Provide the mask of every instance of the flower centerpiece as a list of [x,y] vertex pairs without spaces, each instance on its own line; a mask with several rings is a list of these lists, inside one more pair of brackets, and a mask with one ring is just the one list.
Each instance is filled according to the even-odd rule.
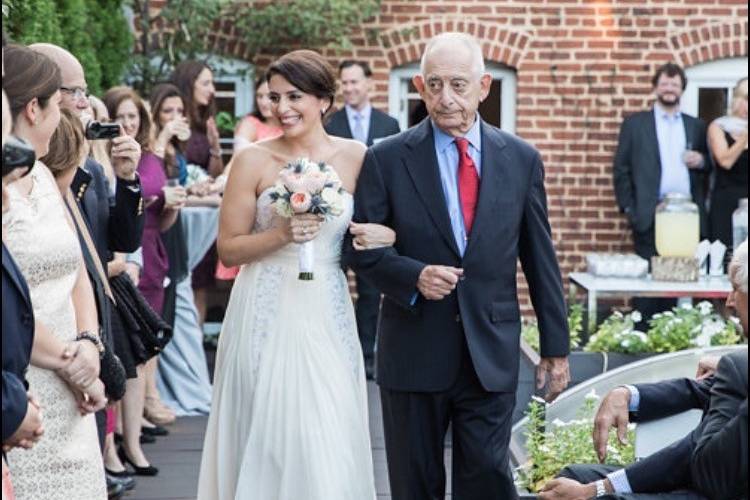
[[[315,162],[305,158],[300,158],[284,166],[271,194],[271,198],[277,213],[282,217],[291,218],[297,215],[308,214],[317,215],[327,220],[342,214],[344,210],[343,189],[341,181],[334,168],[323,162]],[[312,240],[301,244],[299,248],[299,280],[314,280],[313,264],[314,260],[314,244]]]

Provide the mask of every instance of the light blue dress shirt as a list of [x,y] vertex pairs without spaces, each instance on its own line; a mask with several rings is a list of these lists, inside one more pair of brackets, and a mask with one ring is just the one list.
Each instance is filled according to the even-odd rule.
[[[614,471],[606,476],[610,481],[615,492],[619,494],[627,494],[632,493],[632,488],[627,477],[625,468]],[[628,410],[632,413],[638,412],[640,404],[640,394],[636,386],[630,385],[623,386],[630,392],[630,397]]]
[[[372,110],[372,106],[368,104],[359,112],[347,104],[345,107],[348,123],[354,139],[366,144],[369,133],[370,121]],[[362,137],[357,137],[356,131],[358,118],[359,119],[362,132]]]
[[683,155],[686,149],[687,141],[682,114],[678,111],[672,114],[668,113],[656,103],[654,107],[655,120],[661,167],[661,176],[659,192],[661,200],[668,193],[680,193],[691,196],[691,188],[688,168],[683,160]]
[[[454,137],[442,131],[432,121],[432,126],[434,133],[434,142],[442,186],[454,237],[462,257],[467,245],[467,239],[459,193],[458,170],[459,156]],[[469,143],[468,152],[473,160],[480,178],[482,173],[481,154],[481,129],[479,116],[477,116],[474,124],[465,136]]]

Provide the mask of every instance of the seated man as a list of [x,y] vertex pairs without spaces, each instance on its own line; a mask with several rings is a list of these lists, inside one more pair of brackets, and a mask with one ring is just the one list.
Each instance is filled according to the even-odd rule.
[[[698,380],[680,379],[658,383],[614,388],[604,399],[595,419],[594,445],[601,462],[606,459],[608,434],[611,428],[616,427],[621,441],[625,439],[630,417],[642,422],[676,414],[694,408],[702,409],[704,414],[700,425],[684,438],[654,454],[624,468],[602,465],[573,465],[564,469],[557,478],[545,485],[539,499],[544,500],[575,500],[593,498],[624,499],[690,499],[733,500],[748,497],[748,351],[744,349],[722,357],[713,373]],[[748,243],[746,239],[736,250],[729,268],[729,276],[734,289],[727,300],[727,306],[736,309],[745,337],[748,331]],[[701,371],[706,369],[703,361]]]

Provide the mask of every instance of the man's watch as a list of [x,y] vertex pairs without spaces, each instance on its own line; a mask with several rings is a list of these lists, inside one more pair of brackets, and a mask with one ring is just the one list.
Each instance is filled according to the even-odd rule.
[[77,334],[76,341],[86,340],[94,344],[98,351],[100,358],[104,355],[105,347],[100,338],[88,331],[84,331]]
[[601,479],[602,480],[598,480],[595,482],[596,494],[596,498],[604,497],[607,493],[605,484],[605,480]]

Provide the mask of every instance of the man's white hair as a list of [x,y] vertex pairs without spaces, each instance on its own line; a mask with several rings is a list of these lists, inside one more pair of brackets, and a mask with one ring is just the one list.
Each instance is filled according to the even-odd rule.
[[728,268],[729,279],[737,289],[746,294],[748,293],[748,240],[747,239],[734,250],[733,256]]
[[444,32],[430,39],[426,46],[421,59],[420,68],[421,75],[425,76],[426,61],[431,52],[438,47],[445,45],[454,46],[457,44],[462,44],[471,51],[473,62],[473,68],[476,75],[481,77],[485,72],[485,66],[483,54],[480,44],[476,38],[468,34],[457,32]]

